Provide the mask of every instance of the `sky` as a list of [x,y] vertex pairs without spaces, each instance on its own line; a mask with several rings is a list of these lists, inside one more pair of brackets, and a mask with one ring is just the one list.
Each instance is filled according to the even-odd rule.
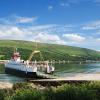
[[0,39],[20,40],[35,41],[46,43],[59,44],[66,45],[75,46],[92,49],[100,51],[100,0],[0,0]]

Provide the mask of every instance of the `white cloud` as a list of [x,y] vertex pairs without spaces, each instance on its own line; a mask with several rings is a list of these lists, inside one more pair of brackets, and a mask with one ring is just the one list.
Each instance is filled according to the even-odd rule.
[[68,40],[72,42],[84,42],[86,38],[74,33],[70,34],[63,34],[63,38],[64,37]]
[[52,10],[53,8],[54,7],[50,5],[49,7],[48,5],[48,10]]
[[60,5],[63,7],[69,7],[71,5],[68,3],[61,3]]
[[29,17],[31,18],[27,17],[17,17],[16,20],[17,23],[30,23],[34,22],[37,18],[38,17]]
[[18,39],[22,40],[26,37],[23,35],[27,33],[23,33],[25,32],[19,28],[15,26],[3,26],[1,27],[0,28],[0,39],[16,39],[20,40]]
[[[49,43],[58,44],[68,44],[69,41],[65,40],[64,36],[65,34],[64,33],[71,31],[71,28],[73,28],[73,25],[58,25],[54,24],[40,25],[31,25],[22,27],[24,26],[21,26],[20,26],[14,23],[23,23],[23,24],[24,25],[24,23],[28,22],[30,22],[31,24],[32,19],[30,18],[24,17],[20,17],[21,16],[17,17],[14,17],[4,18],[2,21],[4,20],[6,22],[2,24],[0,24],[0,39],[10,39],[23,40],[36,41],[34,40],[41,42]],[[73,35],[75,36],[71,36],[72,38],[73,39],[69,38],[74,41],[72,42],[81,41],[85,39],[79,36]],[[8,22],[10,22],[13,24],[8,24]],[[64,35],[62,36],[61,37],[62,32]],[[75,38],[78,38],[78,40],[75,40]],[[67,38],[68,38],[67,34],[66,37]],[[7,20],[8,19],[10,20]],[[7,22],[7,25],[6,23]]]
[[[89,38],[91,37],[89,36],[83,37],[80,32],[78,33],[76,32],[75,34],[75,28],[76,30],[78,29],[76,28],[81,29],[75,26],[71,25],[59,25],[53,24],[41,25],[29,24],[31,25],[26,25],[27,22],[30,22],[31,24],[31,20],[24,20],[28,18],[26,17],[20,17],[19,15],[19,18],[12,17],[4,18],[0,18],[0,39],[6,39],[21,40],[36,41],[34,40],[41,42],[47,43],[60,44],[70,45],[83,47],[87,47],[91,48],[96,47],[98,50],[100,46],[100,40],[98,36],[98,38],[94,38],[97,37],[94,35],[96,37],[91,36],[93,38]],[[17,21],[22,24],[23,22],[23,26],[19,26],[18,24],[14,24],[18,22]],[[97,24],[94,25],[98,26],[99,25],[99,21]],[[98,33],[100,29],[98,27]],[[99,33],[97,34],[99,35]],[[21,20],[18,20],[19,19]],[[34,24],[34,21],[33,22]]]
[[100,42],[100,38],[96,38],[96,40],[95,38],[96,42]]
[[[58,32],[59,34],[59,31],[64,31],[62,30],[66,31],[64,30],[68,28],[67,27],[66,25],[64,29],[64,26],[57,25],[53,24],[45,25],[31,25],[22,27],[14,23],[22,23],[31,22],[32,20],[25,17],[19,17],[15,18],[15,16],[13,21],[11,18],[8,18],[7,23],[6,22],[7,17],[6,19],[5,17],[2,21],[4,20],[5,22],[1,24],[0,25],[0,39],[6,39],[25,40],[33,41],[34,40],[41,42],[49,43],[60,44],[66,44],[66,42],[60,37],[58,36],[60,35],[55,34],[53,34]],[[8,21],[12,23],[13,24],[8,24]]]
[[43,30],[48,29],[57,28],[59,26],[55,24],[49,24],[47,25],[39,25],[31,26],[29,29],[33,31],[38,30],[42,30],[45,29]]
[[51,34],[43,33],[39,33],[35,35],[34,34],[33,40],[40,42],[48,43],[61,44],[66,44],[66,42],[57,35],[55,34]]
[[0,23],[2,26],[2,24],[6,25],[10,25],[21,24],[19,23],[24,24],[30,23],[33,24],[38,18],[34,16],[35,17],[25,17],[14,15],[10,15],[12,16],[1,18],[0,19]]
[[21,29],[17,27],[13,26],[9,27],[6,27],[6,29],[4,28],[0,29],[0,39],[9,39],[13,40],[11,39],[18,40],[25,40],[32,41],[36,41],[44,43],[48,43],[59,44],[66,44],[66,42],[57,35],[55,34],[50,34],[46,33],[38,32],[38,29],[37,31],[33,31],[26,29],[21,28]]
[[100,20],[94,22],[90,22],[90,23],[83,26],[82,29],[85,30],[89,30],[100,29]]

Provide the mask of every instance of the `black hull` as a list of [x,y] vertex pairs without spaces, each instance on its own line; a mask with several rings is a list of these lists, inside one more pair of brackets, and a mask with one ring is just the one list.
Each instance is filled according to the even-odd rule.
[[17,76],[27,78],[38,78],[37,73],[35,72],[27,72],[27,73],[24,71],[22,71],[14,69],[9,68],[5,68],[5,73]]

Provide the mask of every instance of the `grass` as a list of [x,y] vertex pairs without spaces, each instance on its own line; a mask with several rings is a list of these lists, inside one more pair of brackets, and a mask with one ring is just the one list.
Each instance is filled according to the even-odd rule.
[[52,87],[46,87],[46,88],[41,90],[41,89],[34,87],[32,87],[31,83],[18,83],[17,86],[16,84],[12,90],[6,90],[5,93],[3,89],[2,93],[0,90],[0,98],[1,98],[0,100],[100,100],[100,82],[96,82],[97,81],[93,82],[82,83],[74,84],[76,83],[68,84],[64,84],[60,86],[54,87],[50,86]]
[[[100,52],[95,51],[93,50],[82,48],[70,46],[60,45],[54,44],[50,44],[38,43],[38,48],[42,53],[45,60],[48,60],[46,59],[51,60],[51,59],[54,60],[72,60],[70,61],[77,60],[100,60]],[[14,50],[14,47],[18,48],[18,50],[21,54],[23,59],[26,59],[24,60],[28,59],[28,58],[31,53],[34,48],[35,50],[35,43],[33,42],[25,41],[9,40],[0,40],[0,55],[4,55],[2,56],[0,56],[0,59],[10,59],[12,54]],[[33,59],[38,59],[39,59],[38,55],[36,55],[35,58],[33,56]]]

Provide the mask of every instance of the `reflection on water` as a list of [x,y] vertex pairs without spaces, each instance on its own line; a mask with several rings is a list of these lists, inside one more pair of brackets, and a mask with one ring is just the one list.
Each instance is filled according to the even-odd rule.
[[[55,66],[55,71],[54,75],[59,76],[64,76],[62,77],[70,76],[74,76],[75,74],[86,73],[84,74],[90,73],[94,73],[92,74],[99,73],[100,73],[100,63],[92,63],[88,64],[57,64],[53,65]],[[25,79],[24,78],[20,78],[15,76],[9,75],[5,73],[4,65],[0,65],[0,81],[6,82],[4,81],[9,82],[18,82],[25,81]]]
[[76,74],[84,73],[85,74],[92,73],[93,74],[100,73],[100,63],[91,63],[89,64],[56,64],[55,67],[56,70],[55,73],[56,76],[61,76],[65,77],[68,76],[72,76]]
[[22,78],[18,78],[20,77],[13,76],[6,74],[0,74],[0,81],[5,82],[9,82],[13,83],[17,82],[21,82],[26,81]]
[[5,71],[4,65],[0,64],[0,81],[5,82],[11,82],[12,83],[25,81],[25,79],[23,78],[21,78],[14,76],[6,74]]

